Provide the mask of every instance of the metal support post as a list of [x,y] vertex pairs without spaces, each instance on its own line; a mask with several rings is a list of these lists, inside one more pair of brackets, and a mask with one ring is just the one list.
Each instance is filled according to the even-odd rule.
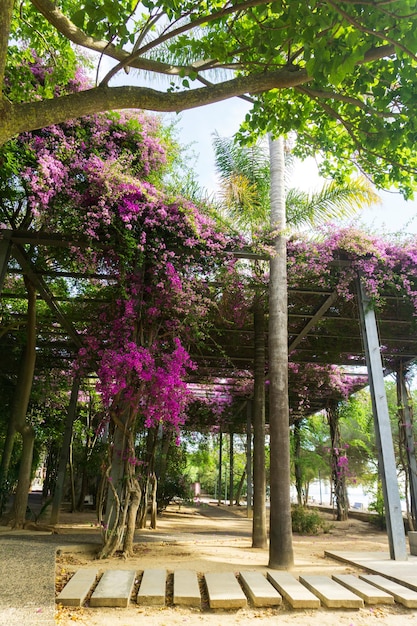
[[357,288],[362,337],[364,344],[372,402],[376,437],[384,500],[390,555],[391,560],[407,560],[407,554],[404,523],[402,515],[391,427],[385,390],[381,355],[375,313],[371,306],[370,298],[367,294],[362,281],[359,276]]

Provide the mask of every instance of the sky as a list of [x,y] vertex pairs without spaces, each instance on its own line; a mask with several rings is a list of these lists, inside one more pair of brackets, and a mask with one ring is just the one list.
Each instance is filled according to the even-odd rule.
[[[180,140],[183,145],[189,146],[195,157],[190,164],[194,166],[200,183],[210,194],[215,193],[218,186],[215,169],[212,141],[214,131],[223,137],[229,137],[236,133],[250,105],[242,100],[235,98],[225,102],[183,112],[177,116],[166,116],[170,119],[176,120]],[[381,204],[366,208],[360,215],[359,220],[365,227],[377,232],[385,234],[390,233],[417,234],[417,199],[410,201],[406,201],[397,192],[377,191],[381,199]],[[317,189],[320,184],[314,162],[311,158],[308,162],[301,162],[295,167],[293,175],[293,185],[307,191]]]
[[[222,137],[231,137],[238,131],[239,127],[250,107],[250,103],[236,97],[222,102],[205,106],[176,114],[166,114],[161,116],[169,121],[176,120],[180,143],[185,146],[189,146],[189,152],[193,154],[190,165],[194,166],[200,185],[211,194],[215,194],[218,186],[214,160],[214,152],[212,144],[213,133],[217,132]],[[398,233],[402,235],[417,234],[417,191],[415,200],[406,202],[398,192],[378,191],[382,203],[363,210],[356,224],[381,234]],[[293,170],[293,186],[310,192],[321,186],[313,158],[306,162],[300,163]],[[129,76],[118,74],[111,84],[141,84],[154,87],[155,83],[133,71]],[[101,76],[102,78],[115,62],[106,57],[101,64]],[[155,86],[163,90],[163,85]]]

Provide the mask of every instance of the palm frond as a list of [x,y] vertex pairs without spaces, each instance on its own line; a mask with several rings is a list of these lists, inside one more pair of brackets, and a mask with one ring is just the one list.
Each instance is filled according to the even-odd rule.
[[367,206],[380,202],[379,198],[365,178],[360,177],[351,180],[342,185],[332,181],[324,185],[319,191],[308,194],[304,192],[291,190],[287,196],[287,219],[291,225],[297,227],[309,225],[313,226],[334,220],[343,220],[354,217]]

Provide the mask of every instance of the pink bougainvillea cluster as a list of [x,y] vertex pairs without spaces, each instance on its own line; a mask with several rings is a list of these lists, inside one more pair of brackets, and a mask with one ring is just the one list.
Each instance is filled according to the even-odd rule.
[[353,375],[345,373],[341,368],[334,365],[311,363],[298,363],[289,361],[289,369],[290,411],[290,415],[293,420],[302,415],[307,415],[311,412],[311,408],[320,397],[337,402],[345,400],[355,391],[367,384],[367,377],[362,375]]
[[376,304],[382,304],[386,293],[394,293],[407,299],[412,306],[413,314],[417,317],[417,242],[415,236],[399,240],[395,237],[390,238],[369,234],[355,228],[340,228],[330,225],[322,229],[322,237],[317,240],[299,238],[291,240],[288,245],[288,268],[289,288],[312,284],[323,289],[333,289],[346,300],[351,300],[355,294],[355,279],[360,275],[369,294]]
[[[187,199],[164,192],[163,176],[176,150],[174,142],[166,129],[162,129],[159,119],[142,113],[123,112],[89,116],[21,135],[9,149],[16,156],[16,171],[25,195],[25,227],[63,235],[75,243],[63,254],[57,253],[54,262],[63,268],[96,273],[96,282],[88,284],[89,295],[97,294],[106,302],[94,310],[92,323],[82,329],[83,347],[80,351],[77,367],[85,371],[95,371],[100,379],[98,385],[105,407],[116,417],[127,410],[135,412],[144,427],[155,427],[162,423],[177,430],[184,420],[189,391],[184,381],[188,370],[195,368],[186,347],[192,341],[195,346],[206,334],[203,321],[214,304],[213,287],[209,286],[219,264],[227,268],[228,263],[219,257],[229,242],[212,220]],[[46,70],[34,62],[31,69],[34,80],[44,80]],[[67,89],[76,91],[83,80],[81,75]],[[5,227],[19,227],[19,219]],[[100,281],[99,275],[110,277]],[[81,280],[75,288],[80,291]]]

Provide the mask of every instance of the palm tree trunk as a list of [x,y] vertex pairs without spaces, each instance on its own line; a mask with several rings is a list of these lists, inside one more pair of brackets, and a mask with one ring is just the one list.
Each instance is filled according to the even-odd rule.
[[293,551],[290,494],[290,447],[289,424],[288,387],[287,288],[287,266],[284,173],[285,169],[283,137],[275,141],[270,138],[271,182],[271,228],[274,239],[274,254],[270,261],[269,312],[269,357],[270,405],[269,409],[270,429],[270,488],[271,492],[270,509],[270,534],[269,567],[277,569],[292,567],[294,563]]

